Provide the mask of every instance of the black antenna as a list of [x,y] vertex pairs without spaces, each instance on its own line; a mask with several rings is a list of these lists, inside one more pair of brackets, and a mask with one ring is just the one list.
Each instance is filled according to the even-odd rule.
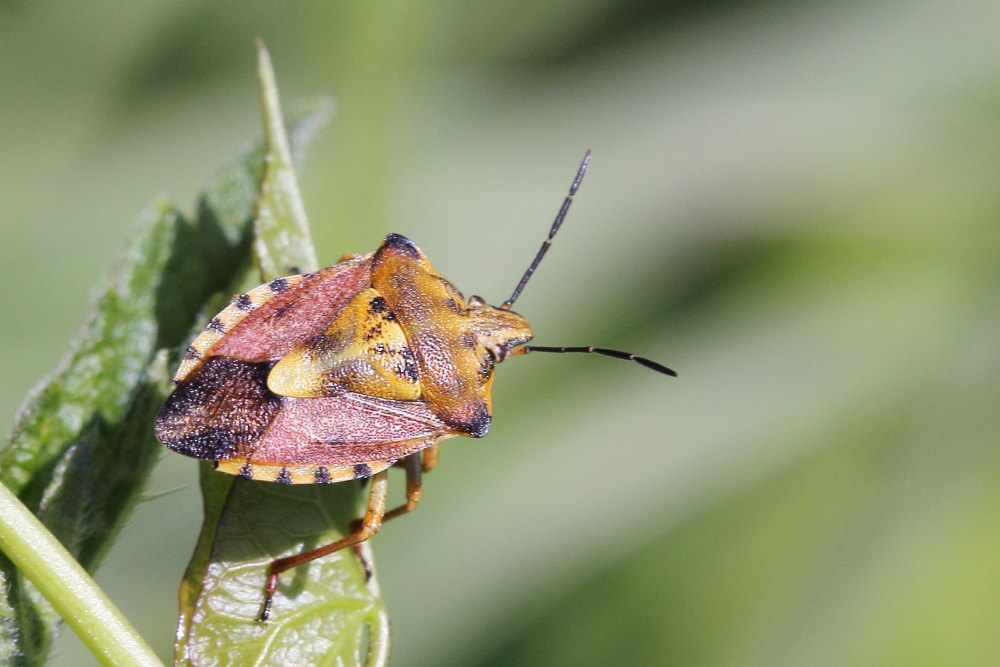
[[530,265],[523,275],[510,297],[498,307],[503,310],[509,310],[517,299],[550,247],[552,241],[562,224],[572,203],[574,196],[582,181],[587,169],[591,156],[591,151],[587,150],[566,198],[565,198],[544,242]]
[[524,346],[515,350],[515,353],[526,354],[532,352],[575,353],[592,353],[622,359],[635,361],[645,367],[669,376],[677,377],[677,372],[652,360],[623,351],[594,347],[558,347]]

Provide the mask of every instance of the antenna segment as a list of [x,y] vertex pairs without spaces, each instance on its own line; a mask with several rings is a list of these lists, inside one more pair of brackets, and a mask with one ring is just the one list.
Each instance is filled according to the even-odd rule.
[[517,299],[550,247],[553,239],[560,228],[565,218],[586,172],[591,156],[591,151],[587,150],[567,195],[562,204],[545,240],[528,268],[523,275],[510,297],[498,307],[503,310],[509,310]]
[[598,347],[554,347],[526,346],[516,349],[513,353],[526,354],[532,352],[573,353],[590,353],[634,361],[645,367],[666,375],[677,377],[677,373],[673,370],[652,360],[626,352]]

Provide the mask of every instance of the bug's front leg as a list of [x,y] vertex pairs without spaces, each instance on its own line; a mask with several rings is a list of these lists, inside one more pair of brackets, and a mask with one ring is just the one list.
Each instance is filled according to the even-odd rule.
[[383,518],[383,522],[397,517],[414,510],[422,497],[422,473],[424,469],[419,454],[413,454],[395,464],[404,468],[406,476],[406,503],[386,513]]
[[426,473],[432,470],[438,464],[439,452],[439,445],[435,444],[422,451],[422,472]]
[[372,476],[367,509],[360,526],[352,533],[339,540],[316,549],[292,556],[275,560],[269,565],[263,604],[258,620],[266,621],[269,615],[272,602],[277,587],[279,575],[285,571],[366,540],[376,533],[381,526],[385,512],[388,474],[386,470]]
[[[416,508],[422,496],[422,468],[420,454],[413,454],[394,464],[405,469],[406,477],[406,503],[384,514],[382,523],[412,511]],[[370,579],[373,573],[372,565],[363,552],[360,542],[352,546],[359,559],[365,572],[366,580]]]

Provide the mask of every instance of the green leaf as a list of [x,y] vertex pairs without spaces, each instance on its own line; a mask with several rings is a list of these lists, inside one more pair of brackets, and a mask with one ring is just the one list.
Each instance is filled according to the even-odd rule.
[[[46,600],[74,630],[93,655],[108,665],[123,664],[147,667],[163,667],[154,652],[74,558],[37,517],[4,485],[0,484],[0,545],[16,567],[35,585]],[[24,661],[9,647],[4,647],[3,664],[10,664]],[[165,378],[164,355],[160,355],[154,370]]]
[[[256,621],[261,609],[268,566],[273,559],[298,553],[332,542],[349,533],[351,521],[360,516],[363,486],[347,483],[330,486],[289,486],[244,480],[215,473],[205,464],[201,474],[206,514],[198,543],[181,588],[181,611],[174,656],[180,665],[309,664],[386,664],[388,649],[388,619],[373,576],[369,581],[357,556],[350,550],[336,553],[283,575],[268,623]],[[260,82],[264,114],[265,140],[267,156],[256,208],[260,217],[255,226],[254,254],[263,281],[294,270],[315,270],[317,264],[292,164],[268,53],[260,46]]]
[[[206,296],[232,282],[250,241],[246,216],[241,228],[224,225],[208,203],[196,220],[189,222],[166,204],[157,204],[141,217],[133,238],[112,275],[99,292],[90,314],[56,373],[34,390],[19,412],[10,441],[0,456],[0,478],[46,525],[86,569],[93,571],[141,488],[159,450],[148,427],[167,389],[167,383],[144,375],[158,348],[177,345],[192,323]],[[4,563],[5,598],[0,613],[6,617],[0,642],[19,664],[35,664],[42,661],[58,626],[58,615],[8,563]],[[201,274],[195,286],[188,279],[197,272]]]
[[[0,454],[0,480],[33,511],[89,572],[95,569],[133,503],[162,448],[152,436],[151,423],[169,388],[169,381],[145,373],[160,348],[173,349],[172,367],[193,326],[202,320],[205,302],[218,293],[229,294],[249,263],[254,205],[262,174],[264,148],[258,145],[221,172],[200,201],[195,217],[188,219],[163,202],[143,213],[116,269],[100,288],[88,316],[56,372],[33,391],[19,411],[9,442]],[[0,651],[4,664],[32,665],[42,663],[58,627],[59,615],[5,558],[0,564],[4,595],[0,603]],[[328,102],[320,100],[305,104],[294,113],[297,139],[307,140],[318,119],[327,115]]]
[[348,548],[283,575],[272,609],[270,622],[257,622],[269,561],[316,547],[342,536],[361,512],[358,496],[361,486],[350,482],[327,486],[294,487],[236,479],[228,496],[214,538],[210,563],[190,612],[190,627],[177,656],[180,664],[213,665],[363,664],[366,659],[373,664],[386,663],[388,620],[374,580],[367,582],[359,557]]

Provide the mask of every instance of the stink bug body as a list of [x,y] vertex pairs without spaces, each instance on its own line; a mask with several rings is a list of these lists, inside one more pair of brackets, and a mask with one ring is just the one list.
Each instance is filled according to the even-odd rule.
[[[478,438],[486,435],[492,418],[491,391],[495,365],[512,355],[530,352],[589,352],[629,359],[670,376],[676,373],[654,361],[604,348],[527,346],[533,335],[525,318],[510,309],[548,249],[567,212],[589,162],[588,152],[542,247],[508,300],[496,308],[475,295],[467,299],[434,269],[417,246],[403,236],[391,233],[374,253],[352,257],[315,273],[275,279],[236,297],[190,345],[174,378],[176,387],[156,417],[155,434],[169,448],[195,458],[214,461],[218,471],[256,480],[292,484],[330,483],[372,477],[368,509],[359,529],[341,540],[312,551],[274,561],[270,566],[261,618],[266,620],[279,573],[369,538],[384,521],[414,509],[422,493],[421,475],[436,464],[438,442],[459,435]],[[395,464],[407,470],[407,503],[385,512],[387,469]]]

